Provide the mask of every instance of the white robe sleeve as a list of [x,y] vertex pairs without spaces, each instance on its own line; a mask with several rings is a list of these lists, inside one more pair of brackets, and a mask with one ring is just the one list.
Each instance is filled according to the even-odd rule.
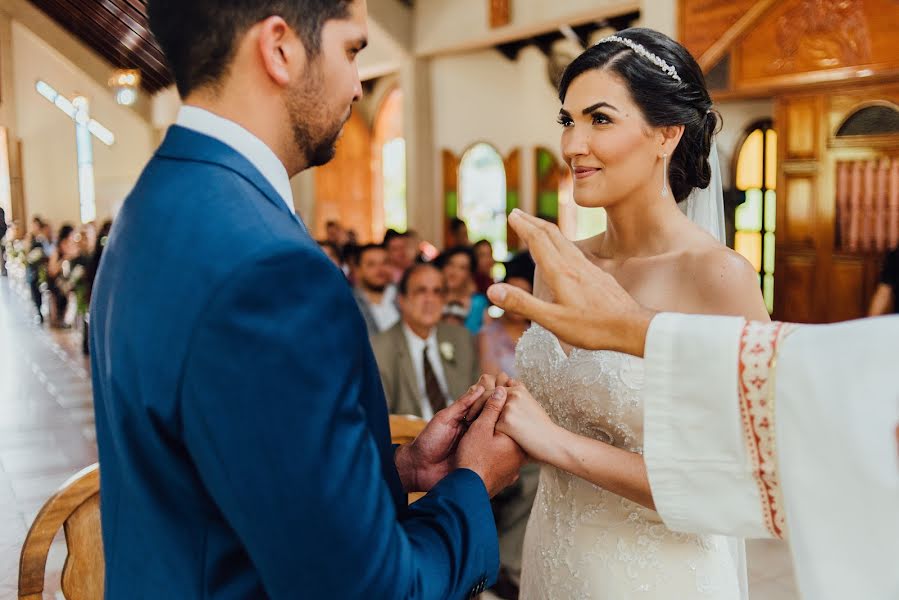
[[713,533],[753,538],[772,537],[761,509],[760,494],[744,441],[738,395],[739,341],[745,322],[742,318],[660,314],[651,323],[645,347],[646,383],[644,389],[644,457],[656,509],[669,529],[686,532]]
[[797,327],[779,323],[746,323],[740,318],[663,314],[653,320],[646,341],[646,363],[644,455],[656,508],[669,528],[688,532],[786,538],[790,543],[798,586],[803,598],[891,600],[899,599],[899,460],[896,436],[899,411],[899,316],[830,325]]
[[899,420],[899,317],[887,317],[822,326],[809,326],[798,329],[783,344],[776,369],[776,421],[779,478],[781,482],[787,538],[791,545],[797,582],[803,598],[826,600],[836,599],[899,600],[899,455],[895,431]]

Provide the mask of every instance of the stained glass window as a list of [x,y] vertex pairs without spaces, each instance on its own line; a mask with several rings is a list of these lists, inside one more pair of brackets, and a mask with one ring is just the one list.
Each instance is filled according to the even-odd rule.
[[769,120],[752,126],[738,152],[736,164],[736,188],[745,193],[745,201],[736,208],[734,248],[750,262],[759,274],[759,281],[768,311],[773,313],[775,256],[777,154],[777,135]]
[[459,175],[459,192],[458,215],[466,222],[470,240],[475,241],[482,239],[488,239],[493,246],[494,256],[498,260],[505,260],[507,256],[506,217],[506,180],[504,163],[502,157],[490,144],[478,143],[465,152],[460,162]]

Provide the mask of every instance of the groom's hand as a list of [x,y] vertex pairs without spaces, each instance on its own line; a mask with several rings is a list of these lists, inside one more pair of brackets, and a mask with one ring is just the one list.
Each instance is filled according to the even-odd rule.
[[491,379],[482,377],[477,384],[448,407],[438,412],[414,441],[399,448],[394,458],[406,492],[426,492],[455,468],[455,454],[458,443],[468,427],[465,417],[473,405],[487,392],[484,383],[492,383]]

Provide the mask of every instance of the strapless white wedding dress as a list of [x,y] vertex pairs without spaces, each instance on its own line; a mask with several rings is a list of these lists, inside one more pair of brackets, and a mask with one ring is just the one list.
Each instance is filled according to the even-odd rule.
[[[722,536],[702,536],[671,532],[662,522],[657,513],[556,468],[542,466],[538,491],[525,536],[522,568],[521,599],[583,599],[626,600],[632,598],[660,600],[740,600],[744,597],[745,561],[736,541]],[[574,349],[567,357],[554,334],[535,324],[523,335],[517,349],[517,367],[520,378],[557,424],[581,435],[608,442],[629,451],[642,453],[643,433],[642,387],[644,375],[643,360],[616,352]]]

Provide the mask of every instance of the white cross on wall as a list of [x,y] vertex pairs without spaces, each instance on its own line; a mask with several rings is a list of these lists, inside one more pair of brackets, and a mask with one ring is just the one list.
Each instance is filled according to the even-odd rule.
[[59,93],[51,86],[43,81],[37,81],[36,86],[37,92],[52,103],[75,122],[76,132],[76,146],[78,170],[80,212],[82,224],[95,220],[96,216],[94,179],[91,134],[109,147],[116,142],[112,132],[95,120],[90,118],[89,111],[89,103],[85,97],[79,96],[70,101]]

